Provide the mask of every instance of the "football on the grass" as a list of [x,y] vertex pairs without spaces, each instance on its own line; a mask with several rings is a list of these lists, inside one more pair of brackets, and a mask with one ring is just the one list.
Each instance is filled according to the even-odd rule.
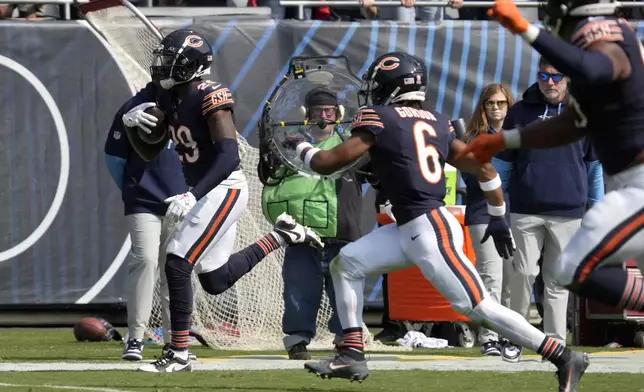
[[139,136],[142,141],[149,144],[155,144],[160,142],[166,135],[168,130],[168,126],[165,114],[159,107],[156,106],[148,108],[143,111],[154,116],[158,119],[157,123],[155,127],[148,127],[152,132],[150,135],[139,128],[138,131]]
[[75,324],[73,330],[76,340],[81,342],[86,341],[94,342],[106,340],[107,331],[103,322],[97,318],[89,317],[85,317]]

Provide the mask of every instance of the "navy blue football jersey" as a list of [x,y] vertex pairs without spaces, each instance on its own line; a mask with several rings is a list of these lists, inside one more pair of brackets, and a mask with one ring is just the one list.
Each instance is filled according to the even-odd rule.
[[214,81],[203,80],[198,82],[192,82],[187,96],[181,101],[173,97],[166,98],[167,94],[160,98],[159,104],[169,118],[171,136],[180,159],[183,165],[185,178],[189,186],[195,186],[210,168],[216,153],[207,122],[207,118],[217,111],[225,109],[233,109],[234,101],[230,90],[222,84]]
[[125,133],[122,116],[134,107],[145,102],[154,102],[158,93],[151,82],[145,88],[141,90],[133,97],[122,105],[114,117],[110,132],[105,144],[105,153],[109,155],[119,157],[125,160],[125,167],[122,188],[122,199],[124,203],[125,215],[140,213],[150,213],[160,216],[165,215],[168,206],[163,202],[167,197],[186,192],[188,188],[185,182],[181,166],[178,161],[177,154],[173,149],[171,143],[164,149],[151,162],[147,163],[140,158],[134,151]]
[[587,120],[587,129],[596,152],[607,174],[615,174],[625,169],[644,148],[644,50],[635,32],[626,20],[613,17],[592,17],[580,22],[571,38],[572,43],[583,49],[599,40],[615,42],[623,49],[630,61],[631,73],[627,79],[600,85],[592,85],[572,80],[569,89],[576,102],[581,113]]
[[358,110],[353,119],[351,132],[369,132],[375,136],[376,143],[369,151],[374,174],[379,179],[381,191],[387,195],[393,206],[392,211],[399,225],[404,224],[436,208],[443,206],[446,193],[444,167],[454,135],[449,119],[437,113],[409,107],[385,106],[369,106]]

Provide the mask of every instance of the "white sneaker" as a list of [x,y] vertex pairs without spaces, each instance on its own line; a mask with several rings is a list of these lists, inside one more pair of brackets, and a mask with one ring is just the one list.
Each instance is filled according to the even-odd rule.
[[516,363],[520,360],[522,352],[522,347],[511,343],[509,343],[503,347],[501,351],[501,356],[504,361],[512,363]]
[[122,356],[122,360],[134,361],[138,361],[142,360],[142,356],[143,346],[142,341],[137,339],[131,339],[126,341]]
[[316,248],[323,248],[324,246],[320,237],[311,229],[296,222],[291,216],[286,213],[282,213],[277,219],[274,226],[274,231],[283,238],[288,245],[309,243],[312,246]]
[[175,355],[174,351],[168,350],[163,356],[154,362],[150,364],[145,365],[139,368],[138,371],[157,373],[172,372],[180,372],[184,371],[191,372],[193,367],[189,358],[183,359],[180,358]]

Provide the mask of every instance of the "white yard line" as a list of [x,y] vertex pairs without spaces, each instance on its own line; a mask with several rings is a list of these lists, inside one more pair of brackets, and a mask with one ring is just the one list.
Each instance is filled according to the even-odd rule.
[[[495,372],[515,372],[532,371],[555,372],[555,367],[547,362],[541,362],[540,357],[527,355],[518,363],[513,364],[505,362],[497,357],[471,358],[464,358],[433,356],[420,356],[402,355],[398,356],[370,354],[369,368],[376,371],[387,370],[412,370],[457,371],[461,370]],[[198,371],[232,371],[255,370],[303,370],[304,361],[287,360],[279,356],[252,356],[250,357],[206,358],[193,362],[193,370]],[[5,372],[52,371],[112,371],[117,370],[134,371],[147,362],[131,363],[124,362],[106,363],[60,362],[42,363],[0,363],[0,373]],[[608,354],[591,354],[591,364],[588,369],[588,373],[644,373],[644,353],[616,352]]]
[[51,385],[36,385],[20,384],[4,383],[0,383],[0,387],[28,388],[44,388],[60,390],[90,391],[97,392],[131,392],[124,390],[109,388],[85,387],[77,386]]

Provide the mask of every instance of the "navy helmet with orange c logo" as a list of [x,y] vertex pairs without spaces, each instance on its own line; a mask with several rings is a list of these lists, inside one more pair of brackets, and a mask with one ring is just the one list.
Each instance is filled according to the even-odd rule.
[[394,103],[408,101],[424,101],[427,79],[427,72],[424,64],[418,58],[403,52],[390,52],[379,57],[373,62],[362,77],[363,83],[358,95],[360,106],[372,104],[377,105],[388,105]]
[[210,45],[205,38],[193,30],[185,29],[181,29],[173,32],[166,36],[159,45],[153,52],[153,59],[150,69],[152,80],[165,90],[169,90],[178,84],[184,83],[201,77],[210,73],[210,69],[213,58],[212,50]]

